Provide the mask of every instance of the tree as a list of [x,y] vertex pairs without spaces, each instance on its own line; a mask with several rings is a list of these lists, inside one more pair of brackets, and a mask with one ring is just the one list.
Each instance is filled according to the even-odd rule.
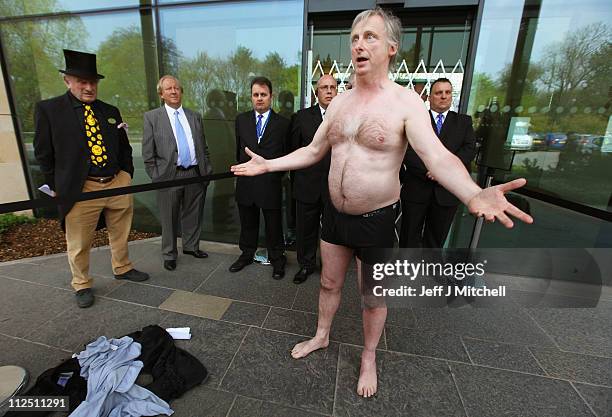
[[[7,56],[8,70],[12,77],[13,87],[18,115],[22,124],[22,129],[26,132],[32,132],[34,128],[34,117],[33,112],[35,103],[40,100],[60,94],[65,91],[58,69],[64,68],[63,49],[84,49],[84,41],[88,35],[85,26],[79,17],[62,17],[45,20],[4,22],[1,27],[4,48]],[[18,15],[26,13],[31,9],[38,11],[58,11],[59,8],[54,0],[38,0],[34,2],[6,2],[0,3],[0,10],[3,15]]]
[[554,106],[566,106],[579,98],[578,96],[587,88],[594,88],[593,81],[604,74],[610,74],[610,46],[612,35],[610,27],[602,22],[598,22],[578,29],[573,32],[568,33],[563,41],[551,45],[540,64],[545,69],[540,80],[554,96],[552,102]]
[[97,52],[97,60],[100,73],[105,74],[105,79],[100,81],[99,90],[99,98],[118,107],[131,129],[142,132],[142,114],[148,110],[145,69],[144,64],[144,56],[141,33],[137,25],[126,28],[117,29],[104,41],[100,45]]

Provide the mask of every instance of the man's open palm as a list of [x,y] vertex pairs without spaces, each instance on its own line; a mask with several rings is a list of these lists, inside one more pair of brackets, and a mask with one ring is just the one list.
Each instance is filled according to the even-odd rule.
[[526,223],[533,223],[533,218],[508,202],[504,195],[505,193],[521,187],[526,184],[526,180],[521,178],[506,183],[484,189],[469,201],[468,206],[469,212],[479,217],[483,216],[487,222],[494,222],[496,218],[507,228],[513,227],[513,223],[508,214]]
[[247,147],[245,147],[245,151],[251,158],[248,162],[237,165],[231,166],[231,171],[234,175],[243,176],[254,176],[262,174],[267,172],[266,159],[258,155],[253,152]]

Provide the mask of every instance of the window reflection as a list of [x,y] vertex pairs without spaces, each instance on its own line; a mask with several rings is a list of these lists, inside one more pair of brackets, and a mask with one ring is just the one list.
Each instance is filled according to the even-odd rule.
[[[142,115],[148,109],[147,90],[140,16],[136,11],[110,14],[77,16],[3,22],[0,28],[13,90],[15,104],[33,187],[38,188],[43,182],[33,150],[34,120],[33,113],[35,102],[66,93],[66,88],[58,69],[64,68],[63,49],[74,49],[97,54],[98,71],[106,76],[99,84],[98,95],[99,99],[118,107],[129,126],[129,136],[133,150],[135,170],[133,183],[149,182],[144,171],[139,147],[142,136]],[[140,207],[138,194],[135,207],[137,212],[146,210],[148,218],[151,207]],[[49,208],[40,210],[41,215],[53,215],[54,210]],[[157,68],[148,68],[155,73]]]
[[[160,32],[162,40],[162,72],[177,75],[185,89],[184,106],[203,113],[204,130],[215,172],[226,172],[235,161],[235,144],[234,121],[237,114],[251,109],[250,90],[250,81],[254,76],[261,75],[268,77],[273,83],[273,109],[287,118],[299,107],[300,99],[301,57],[303,14],[303,2],[291,0],[224,3],[160,9]],[[205,208],[204,235],[207,239],[236,242],[239,231],[239,222],[234,200],[234,181],[232,178],[213,182],[209,185]]]
[[[575,3],[565,0],[514,2],[493,0],[485,2],[468,111],[474,118],[477,135],[483,140],[484,165],[499,167],[509,163],[511,152],[515,153],[510,173],[496,171],[500,180],[518,177],[526,177],[530,188],[560,198],[608,211],[611,195],[612,161],[610,111],[612,96],[612,74],[609,67],[612,57],[612,10],[600,0],[588,0],[575,7]],[[535,242],[543,231],[537,223],[533,228],[521,230]],[[549,228],[547,232],[549,242],[560,241]],[[591,246],[593,241],[575,242],[579,246]]]
[[90,0],[86,1],[78,0],[4,0],[0,2],[0,16],[22,16],[73,11],[79,11],[114,8],[139,5],[139,0],[113,0],[112,2],[107,0]]

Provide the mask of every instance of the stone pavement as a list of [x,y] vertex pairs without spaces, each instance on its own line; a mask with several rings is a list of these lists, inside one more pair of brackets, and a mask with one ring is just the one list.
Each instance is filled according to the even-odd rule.
[[[278,281],[271,280],[271,267],[254,264],[233,275],[226,270],[237,256],[234,246],[204,242],[200,246],[211,254],[204,260],[180,255],[176,272],[162,269],[158,239],[130,243],[130,253],[136,267],[151,274],[151,280],[141,284],[113,280],[108,247],[92,250],[91,270],[95,278],[96,303],[91,309],[77,309],[69,284],[70,274],[65,254],[55,255],[0,264],[0,365],[14,364],[26,367],[34,378],[100,335],[118,337],[153,323],[166,327],[191,327],[193,339],[176,343],[199,358],[210,371],[210,380],[171,403],[177,417],[200,417],[433,416],[524,416],[545,417],[612,416],[612,292],[607,287],[597,308],[526,308],[512,298],[501,308],[419,308],[391,310],[378,352],[379,392],[375,398],[363,399],[355,395],[362,338],[359,298],[353,269],[347,282],[328,348],[301,360],[293,360],[288,353],[294,344],[315,332],[318,294],[318,274],[299,286],[292,284],[292,276],[297,270],[295,259],[289,262],[285,279]],[[557,296],[555,307],[564,301],[562,295]]]

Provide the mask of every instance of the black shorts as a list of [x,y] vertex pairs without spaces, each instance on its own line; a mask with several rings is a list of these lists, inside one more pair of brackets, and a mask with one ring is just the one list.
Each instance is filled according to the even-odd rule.
[[395,221],[399,202],[359,215],[351,215],[338,212],[329,199],[324,210],[322,221],[321,239],[326,242],[354,249],[356,256],[365,263],[372,264],[378,261],[372,258],[376,251],[366,250],[377,248],[393,248],[396,240]]

